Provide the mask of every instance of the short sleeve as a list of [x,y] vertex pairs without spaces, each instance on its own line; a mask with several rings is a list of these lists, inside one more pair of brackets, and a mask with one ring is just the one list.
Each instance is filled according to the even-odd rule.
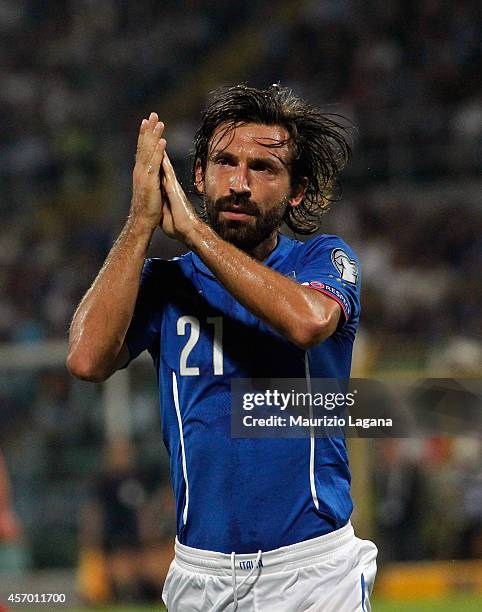
[[153,353],[155,341],[161,329],[164,293],[162,267],[164,261],[159,259],[146,259],[141,275],[139,291],[132,319],[126,335],[125,341],[129,350],[130,362],[146,349]]
[[321,235],[305,243],[304,248],[304,253],[300,261],[296,276],[296,280],[303,285],[308,286],[330,297],[338,302],[344,314],[345,322],[358,322],[360,311],[360,295],[361,273],[358,259],[350,247],[337,236]]

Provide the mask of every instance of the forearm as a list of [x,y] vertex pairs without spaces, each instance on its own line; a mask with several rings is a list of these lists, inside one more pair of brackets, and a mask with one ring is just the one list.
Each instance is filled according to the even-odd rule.
[[143,119],[139,131],[136,160],[133,172],[133,190],[129,218],[93,284],[82,300],[74,315],[70,332],[70,347],[67,365],[73,375],[86,380],[102,381],[126,362],[128,354],[123,345],[126,334],[133,315],[140,284],[140,278],[147,250],[154,230],[162,220],[162,203],[159,172],[166,142],[162,139],[163,125],[158,119],[157,113],[152,112],[148,119]]
[[139,288],[141,274],[147,251],[153,232],[152,226],[139,219],[130,217],[110,252],[103,266],[75,312],[70,329],[68,367],[72,374],[78,377],[93,380],[102,380],[111,373],[113,364],[121,349],[133,314]]
[[297,283],[257,261],[220,237],[205,223],[197,224],[188,238],[188,245],[193,249],[233,296],[257,317],[272,327],[288,339],[302,348],[306,348],[324,339],[333,332],[337,322],[332,316],[331,301],[327,298],[329,305],[325,308],[320,299],[326,299],[312,290],[308,290]]

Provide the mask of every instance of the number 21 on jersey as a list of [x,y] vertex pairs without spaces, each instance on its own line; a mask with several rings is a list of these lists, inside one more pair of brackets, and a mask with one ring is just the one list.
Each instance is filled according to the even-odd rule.
[[[196,376],[200,374],[200,370],[198,366],[188,366],[187,363],[189,355],[199,340],[201,325],[200,320],[196,317],[188,315],[183,315],[177,321],[177,336],[185,336],[189,333],[186,343],[181,351],[180,360],[180,375],[187,375]],[[206,323],[213,327],[213,344],[212,351],[213,371],[214,375],[223,375],[223,350],[222,346],[223,334],[223,326],[222,317],[218,316],[206,317]],[[189,326],[189,332],[186,330]]]

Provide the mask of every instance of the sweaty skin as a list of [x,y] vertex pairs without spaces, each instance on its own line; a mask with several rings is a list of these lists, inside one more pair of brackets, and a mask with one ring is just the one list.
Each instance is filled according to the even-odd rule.
[[[129,353],[124,341],[134,311],[144,259],[155,228],[159,225],[166,235],[184,243],[198,255],[232,295],[255,315],[278,331],[299,347],[306,349],[323,341],[335,331],[342,311],[335,301],[310,288],[304,287],[265,266],[261,263],[276,246],[278,228],[274,227],[270,235],[247,254],[222,238],[208,225],[198,217],[179,183],[165,150],[166,142],[162,137],[164,127],[154,112],[142,122],[139,134],[136,162],[133,173],[133,196],[128,220],[93,284],[84,297],[74,315],[70,332],[70,347],[67,365],[73,375],[86,380],[103,381],[129,360]],[[286,131],[282,127],[251,124],[243,124],[218,139],[216,132],[212,139],[213,146],[204,174],[198,162],[196,169],[197,188],[212,201],[231,196],[252,199],[265,215],[286,198],[289,204],[296,207],[302,200],[305,189],[301,186],[293,192],[290,185],[288,144],[269,150],[261,144],[279,142],[287,137]],[[231,216],[221,211],[235,223],[255,223],[255,218],[231,211]],[[162,176],[165,198],[161,194],[159,180],[160,167]]]
[[139,289],[140,277],[153,232],[162,219],[162,202],[160,189],[159,170],[166,143],[162,136],[164,125],[158,121],[157,113],[151,113],[149,119],[142,121],[139,132],[136,160],[133,172],[133,191],[130,212],[126,223],[98,275],[78,306],[71,323],[67,367],[73,375],[84,380],[99,381],[105,380],[117,369],[125,364],[129,357],[124,341],[133,313]]
[[[164,218],[167,222],[163,230],[170,236],[180,239],[201,258],[218,279],[235,298],[255,315],[300,347],[305,349],[320,343],[336,330],[341,312],[340,306],[332,299],[312,289],[303,286],[260,263],[276,246],[278,228],[249,255],[218,236],[209,226],[194,215],[192,208],[177,179],[167,154],[163,158],[163,185],[166,195]],[[287,145],[274,149],[268,149],[260,144],[286,139],[287,133],[282,127],[246,124],[236,128],[232,136],[227,135],[216,144],[224,157],[220,159],[215,153],[208,162],[204,177],[198,163],[196,170],[198,190],[214,199],[232,194],[250,196],[267,210],[291,191],[288,163],[290,153]],[[301,188],[289,197],[289,205],[297,206],[302,200],[305,189]],[[254,219],[240,219],[240,223],[254,223]],[[212,139],[216,143],[216,133]]]

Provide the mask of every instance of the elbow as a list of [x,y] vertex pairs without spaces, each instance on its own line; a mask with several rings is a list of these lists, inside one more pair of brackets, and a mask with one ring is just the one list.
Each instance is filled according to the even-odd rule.
[[67,369],[72,376],[81,380],[92,382],[103,382],[108,378],[108,374],[107,374],[86,358],[78,355],[74,352],[71,351],[68,356],[66,363]]
[[326,319],[313,318],[313,319],[303,321],[303,323],[298,325],[292,337],[294,344],[303,350],[308,350],[320,344],[333,334],[336,329],[336,322],[334,323],[331,317]]

